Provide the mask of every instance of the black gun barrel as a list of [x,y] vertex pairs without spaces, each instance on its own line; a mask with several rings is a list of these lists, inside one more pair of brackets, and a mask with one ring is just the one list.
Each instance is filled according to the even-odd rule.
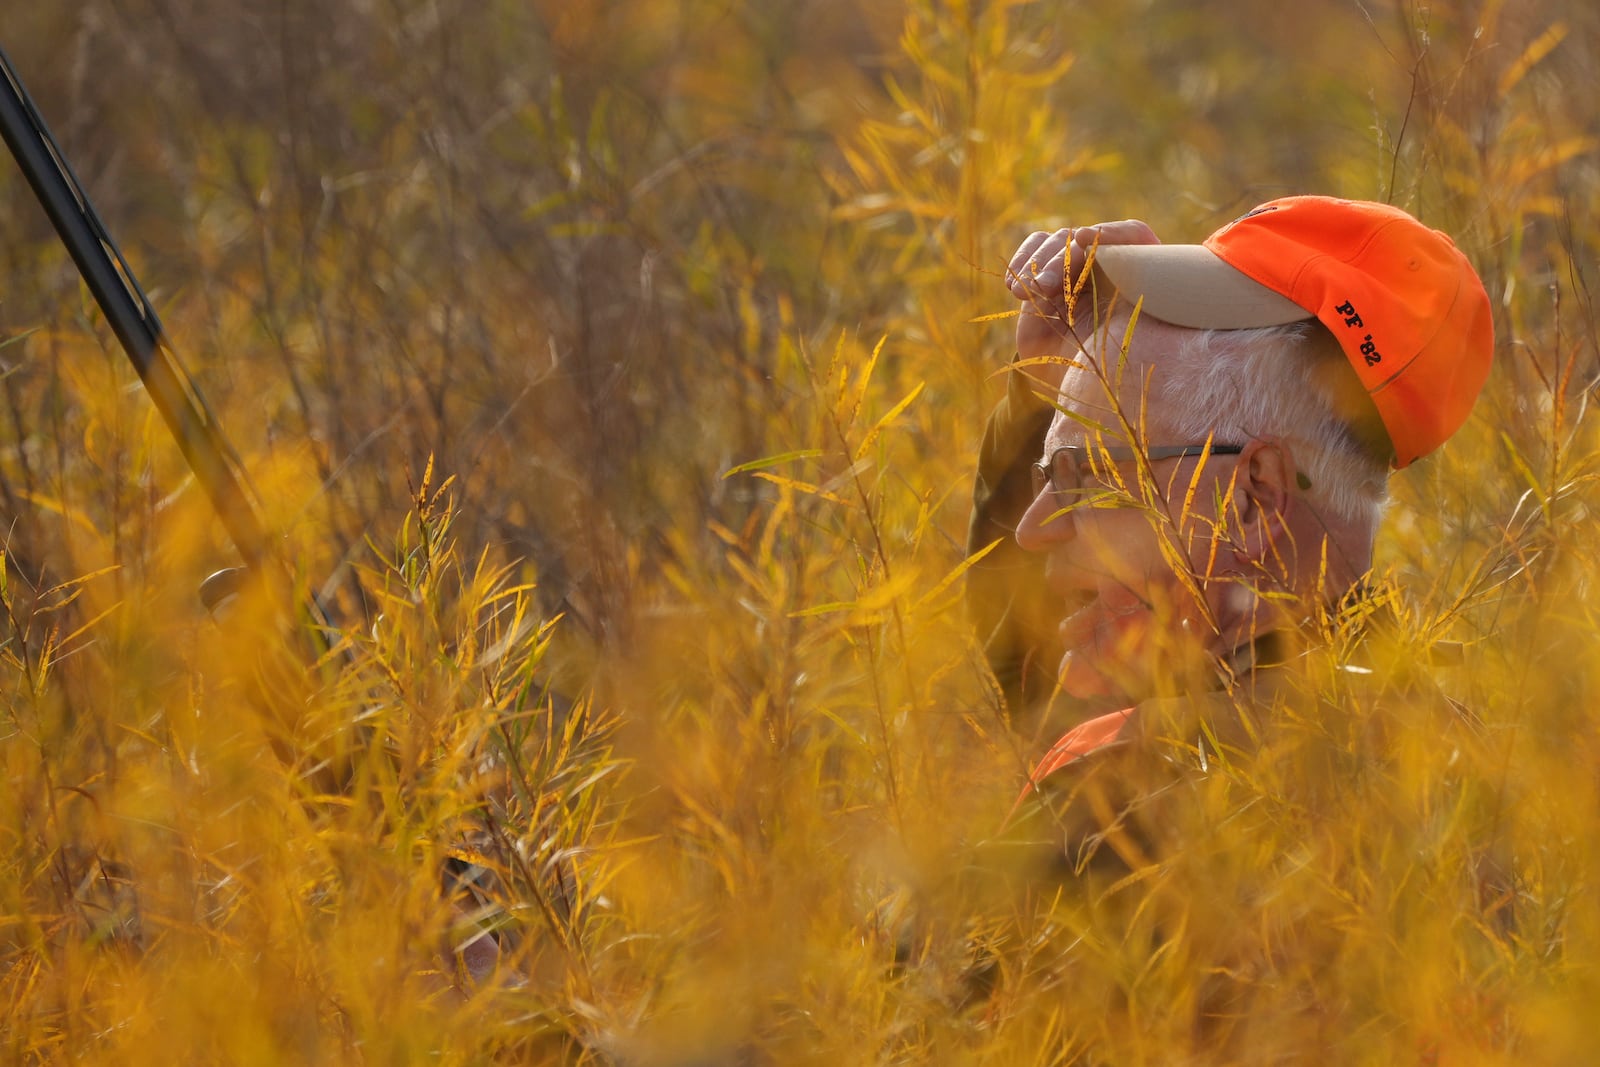
[[29,97],[8,56],[0,48],[0,132],[148,392],[245,564],[256,571],[268,554],[268,542],[263,525],[242,480],[236,455],[223,437],[213,415],[167,342],[160,320]]

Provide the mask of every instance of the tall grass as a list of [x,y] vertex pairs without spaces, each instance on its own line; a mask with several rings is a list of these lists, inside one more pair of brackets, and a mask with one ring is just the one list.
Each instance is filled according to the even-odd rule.
[[[302,593],[323,595],[335,620],[319,659],[264,597],[207,619],[192,590],[229,556],[177,456],[14,172],[4,168],[0,506],[4,527],[0,828],[0,1048],[6,1061],[762,1063],[1587,1062],[1596,945],[1595,542],[1595,286],[1598,14],[1559,0],[1445,11],[1419,5],[1143,4],[941,3],[874,5],[287,3],[240,13],[191,0],[77,0],[18,13],[4,41],[238,445]],[[1275,699],[1269,744],[1212,760],[1151,809],[1167,849],[1120,882],[1033,877],[998,832],[1042,739],[1016,735],[960,608],[969,471],[1009,351],[999,268],[1028,229],[1138,215],[1170,239],[1194,239],[1268,197],[1297,190],[1390,199],[1453,234],[1479,267],[1496,306],[1497,369],[1473,421],[1444,451],[1396,477],[1375,579],[1392,618],[1358,648],[1335,640]]]

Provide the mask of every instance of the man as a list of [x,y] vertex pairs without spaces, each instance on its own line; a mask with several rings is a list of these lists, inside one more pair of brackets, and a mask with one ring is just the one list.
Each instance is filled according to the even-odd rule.
[[[1493,341],[1488,298],[1472,267],[1448,238],[1392,206],[1319,197],[1290,197],[1262,205],[1195,246],[1161,245],[1147,225],[1131,220],[1028,237],[1009,266],[1008,285],[1023,304],[1008,394],[991,419],[981,454],[969,550],[1002,541],[972,573],[968,605],[1012,708],[1068,703],[1099,714],[1074,727],[1037,763],[1029,790],[1117,761],[1155,728],[1150,708],[1249,683],[1257,672],[1325,631],[1328,615],[1352,597],[1369,567],[1388,474],[1436,448],[1464,422],[1487,376]],[[1212,743],[1230,724],[1209,722]]]

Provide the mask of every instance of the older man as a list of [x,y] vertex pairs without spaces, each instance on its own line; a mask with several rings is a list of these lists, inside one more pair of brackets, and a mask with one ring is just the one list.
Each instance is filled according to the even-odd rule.
[[1012,708],[1067,703],[1081,720],[1038,762],[1034,786],[1140,737],[1142,704],[1230,687],[1317,630],[1314,621],[1349,596],[1369,568],[1389,469],[1404,467],[1442,443],[1464,421],[1487,375],[1493,343],[1487,295],[1469,263],[1448,238],[1392,206],[1319,197],[1290,197],[1262,205],[1195,246],[1162,245],[1145,223],[1127,221],[1029,236],[1011,262],[1007,282],[1024,307],[1017,328],[1018,363],[983,444],[970,540],[973,551],[1001,542],[973,572],[968,604]]

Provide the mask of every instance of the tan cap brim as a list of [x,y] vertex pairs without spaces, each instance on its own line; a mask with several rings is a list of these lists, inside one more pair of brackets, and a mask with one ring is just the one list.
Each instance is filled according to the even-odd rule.
[[1097,247],[1094,261],[1129,301],[1143,296],[1142,312],[1177,326],[1205,329],[1242,329],[1278,325],[1316,317],[1314,313],[1249,278],[1202,245],[1106,245]]

